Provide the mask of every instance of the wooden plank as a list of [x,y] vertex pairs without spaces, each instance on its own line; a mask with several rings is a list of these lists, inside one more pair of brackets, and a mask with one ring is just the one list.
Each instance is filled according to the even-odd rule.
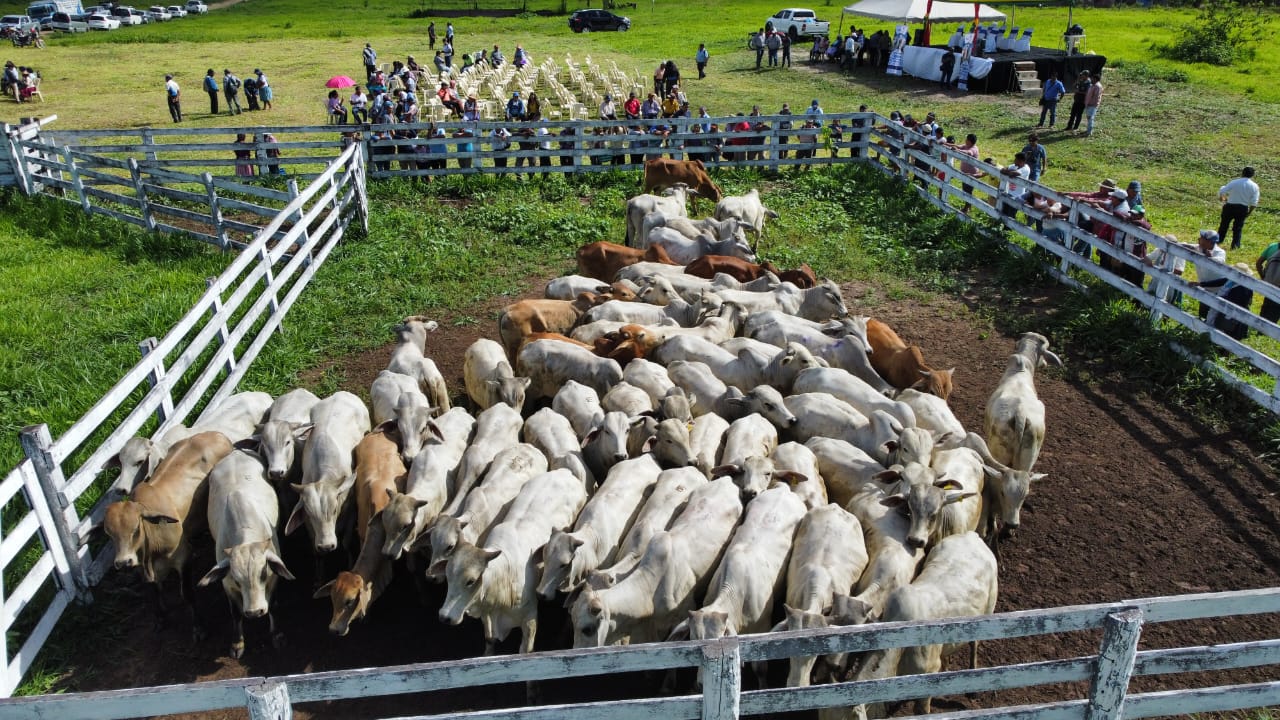
[[701,720],[736,720],[739,716],[739,705],[741,689],[741,660],[737,638],[728,637],[706,644],[702,647],[701,678],[703,689]]
[[[219,203],[220,207],[231,210],[253,213],[265,217],[272,218],[280,212],[280,208],[274,208],[260,205],[229,197],[223,195],[219,195]],[[213,184],[215,188],[220,188],[215,177]]]
[[695,697],[620,700],[569,705],[553,705],[512,709],[500,709],[399,717],[394,720],[487,720],[491,719],[532,720],[696,720],[699,716],[700,699]]
[[0,720],[24,720],[28,718],[65,720],[72,717],[81,720],[110,720],[226,709],[245,706],[245,688],[262,684],[266,679],[254,677],[183,685],[173,685],[105,691],[0,699]]
[[149,182],[144,182],[144,187],[148,193],[165,197],[171,199],[194,203],[204,203],[207,199],[206,194],[177,189]]
[[0,608],[0,627],[7,628],[11,627],[17,617],[40,589],[44,583],[55,571],[53,556],[46,550],[27,572],[23,578],[4,600]]
[[1092,679],[1089,694],[1089,707],[1085,720],[1119,720],[1133,668],[1143,621],[1142,610],[1128,610],[1110,615],[1106,619],[1096,671]]
[[1129,720],[1136,720],[1140,718],[1166,716],[1185,716],[1211,712],[1223,712],[1280,705],[1280,681],[1253,684],[1145,693],[1132,695],[1125,701],[1124,716]]
[[261,684],[244,688],[246,703],[251,720],[292,720],[293,714],[287,687],[284,683],[267,681]]
[[24,427],[20,432],[20,441],[24,452],[32,463],[34,482],[27,483],[27,499],[40,524],[45,546],[53,558],[58,577],[60,589],[88,600],[89,587],[77,555],[79,547],[78,540],[74,538],[63,511],[71,505],[60,492],[66,481],[61,467],[52,454],[53,439],[46,423]]
[[95,205],[91,205],[91,214],[103,215],[118,220],[143,227],[145,227],[145,222],[142,218]]
[[1259,614],[1280,612],[1280,587],[1225,592],[1221,592],[1127,600],[1122,603],[1142,609],[1147,623],[1165,622],[1237,615]]
[[[13,693],[31,666],[70,602],[71,593],[56,593],[14,657],[7,665],[0,691],[0,695],[7,697]],[[3,708],[0,708],[0,717],[3,717]]]
[[23,515],[21,520],[8,531],[0,542],[0,568],[6,568],[19,553],[23,551],[33,536],[39,528],[38,518],[34,512],[28,512]]
[[136,196],[126,196],[96,187],[87,186],[83,189],[89,197],[118,204],[135,209],[141,209],[141,204]]
[[1280,639],[1265,640],[1218,645],[1142,651],[1138,653],[1135,661],[1134,676],[1163,674],[1233,669],[1266,665],[1280,664]]
[[944,713],[934,713],[927,715],[906,716],[901,720],[1083,720],[1086,700],[1073,700],[1052,703],[973,710]]

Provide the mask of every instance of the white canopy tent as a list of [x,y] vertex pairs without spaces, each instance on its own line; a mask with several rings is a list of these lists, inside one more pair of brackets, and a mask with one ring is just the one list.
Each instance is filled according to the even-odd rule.
[[[930,8],[929,0],[862,0],[843,8],[843,13],[888,21],[913,24],[927,21],[934,22],[967,22],[975,19],[975,3],[933,1]],[[1002,21],[1006,18],[1005,14],[986,5],[978,5],[976,16],[979,21]]]

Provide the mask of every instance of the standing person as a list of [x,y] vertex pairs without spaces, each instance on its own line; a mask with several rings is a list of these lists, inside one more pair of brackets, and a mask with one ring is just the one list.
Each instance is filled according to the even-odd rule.
[[[788,152],[785,148],[788,142],[788,136],[780,133],[777,137],[777,143],[784,148],[778,151],[778,158],[788,158]],[[793,114],[788,103],[783,102],[781,108],[777,114],[789,116]],[[791,120],[783,120],[778,123],[778,130],[790,130],[793,126]]]
[[446,37],[441,50],[442,57],[446,68],[451,68],[454,51],[453,45],[450,39]]
[[764,30],[760,29],[749,41],[749,47],[756,51],[756,69],[760,69],[763,57],[766,47],[766,40]]
[[705,68],[709,60],[709,53],[706,48],[705,43],[700,43],[699,48],[695,56],[695,60],[699,74],[699,79],[703,79],[706,77]]
[[[1227,281],[1226,275],[1222,268],[1226,265],[1226,251],[1220,247],[1220,235],[1212,230],[1202,229],[1199,233],[1197,248],[1198,253],[1206,258],[1204,262],[1197,260],[1195,264],[1198,282],[1191,283],[1191,287],[1212,288],[1211,292],[1217,292]],[[1202,320],[1206,318],[1211,308],[1202,302],[1199,305],[1198,315]]]
[[781,36],[781,50],[782,52],[781,65],[787,67],[791,67],[791,40],[789,35],[784,33],[779,33]]
[[1259,187],[1253,179],[1255,172],[1254,168],[1246,166],[1241,172],[1241,176],[1220,187],[1218,195],[1223,204],[1218,232],[1220,237],[1225,237],[1228,227],[1232,228],[1232,238],[1231,249],[1240,249],[1242,240],[1242,231],[1245,220],[1254,210],[1259,203],[1260,195]]
[[[1174,275],[1180,277],[1184,274],[1186,260],[1162,248],[1156,248],[1147,254],[1143,259],[1144,264]],[[1154,277],[1147,288],[1149,293],[1177,307],[1181,307],[1182,293],[1178,290],[1171,288],[1168,283]],[[1180,244],[1175,235],[1168,234],[1163,237],[1172,244]],[[1276,305],[1276,312],[1280,317],[1280,305]],[[1266,310],[1264,301],[1264,312]]]
[[781,45],[780,33],[775,31],[768,34],[766,38],[766,45],[768,52],[768,67],[774,67],[778,66],[778,56]]
[[180,100],[180,87],[171,74],[165,74],[165,88],[168,108],[174,123],[180,123],[182,119]]
[[261,69],[255,69],[255,73],[257,80],[258,95],[264,110],[268,110],[272,109],[272,103],[273,91],[269,84],[267,77]]
[[1043,145],[1039,144],[1039,139],[1037,133],[1031,133],[1028,137],[1028,141],[1022,151],[1026,158],[1030,171],[1029,179],[1037,182],[1047,167],[1047,153]]
[[246,146],[244,147],[237,147],[234,151],[234,155],[236,160],[235,169],[235,174],[240,177],[252,177],[254,174],[254,169],[250,160],[252,156],[246,134],[240,132],[236,137],[235,144]]
[[434,21],[429,23],[427,30],[429,42],[429,49],[434,50],[434,47],[437,40],[437,34]]
[[377,52],[372,48],[370,43],[366,43],[362,52],[362,58],[364,66],[366,70],[366,80],[372,77],[373,73],[377,70]]
[[1094,127],[1096,115],[1100,106],[1104,86],[1102,85],[1100,72],[1091,73],[1091,85],[1086,94],[1084,112],[1087,121],[1085,137],[1091,137]]
[[[1015,154],[1014,164],[1001,169],[999,173],[1009,179],[1003,181],[1003,190],[1010,200],[1021,201],[1025,190],[1015,181],[1028,179],[1030,171],[1025,154],[1020,152]],[[1001,214],[1011,217],[1016,216],[1018,205],[1011,202],[1001,202],[1000,210]]]
[[455,33],[454,28],[451,22],[447,22],[446,26],[445,37],[445,41],[451,45],[454,43]]
[[203,87],[209,96],[210,102],[210,114],[217,115],[219,111],[218,106],[219,84],[215,76],[215,71],[210,67],[203,81]]
[[256,111],[260,109],[258,98],[258,89],[256,76],[252,76],[244,80],[243,86],[249,111]]
[[[968,133],[963,144],[946,143],[946,146],[970,158],[959,161],[959,169],[961,173],[968,177],[976,178],[981,177],[985,174],[979,167],[973,164],[972,160],[977,160],[979,156],[978,139],[975,133]],[[962,192],[966,195],[972,196],[973,185],[961,182]],[[966,202],[963,209],[964,214],[968,214],[971,207],[970,203]]]
[[[1255,267],[1261,279],[1274,286],[1280,286],[1280,241],[1270,244],[1264,249],[1255,262]],[[1263,318],[1274,323],[1280,320],[1280,302],[1264,297],[1260,313]]]
[[495,154],[493,158],[494,167],[503,168],[507,168],[507,158],[505,154],[496,154],[499,153],[505,153],[509,151],[511,144],[510,140],[512,136],[511,132],[504,127],[499,126],[494,129],[491,134],[491,148]]
[[678,86],[680,78],[680,73],[673,60],[666,61],[663,77],[663,87],[661,93],[664,96],[672,92],[672,90]]
[[944,89],[950,87],[952,74],[955,66],[955,54],[949,51],[944,52],[940,62],[940,69],[941,75],[940,84]]
[[1046,114],[1048,115],[1050,128],[1054,127],[1056,120],[1056,110],[1058,103],[1065,94],[1066,90],[1063,84],[1057,77],[1057,73],[1051,72],[1044,86],[1040,103],[1042,108],[1038,127],[1044,127]]
[[819,99],[813,99],[811,105],[806,109],[805,114],[806,118],[813,121],[818,128],[822,127],[822,121],[821,119],[824,113],[822,109],[819,105]]
[[229,69],[224,69],[223,74],[223,90],[229,114],[235,115],[241,114],[242,110],[238,99],[238,95],[241,84],[240,79],[233,74]]
[[273,145],[265,150],[266,156],[271,160],[276,160],[276,164],[269,164],[267,167],[269,175],[284,175],[286,174],[277,161],[281,156],[280,148],[273,146],[278,142],[275,136],[269,132],[262,134],[261,143]]
[[1092,82],[1088,71],[1082,71],[1077,78],[1073,87],[1073,99],[1069,117],[1066,126],[1067,130],[1078,129],[1084,114],[1085,101]]

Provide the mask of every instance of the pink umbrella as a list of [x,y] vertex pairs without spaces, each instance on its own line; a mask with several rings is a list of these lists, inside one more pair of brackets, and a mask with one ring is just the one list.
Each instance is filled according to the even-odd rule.
[[347,76],[338,75],[331,78],[326,82],[325,87],[330,88],[342,88],[351,87],[356,85],[356,81]]

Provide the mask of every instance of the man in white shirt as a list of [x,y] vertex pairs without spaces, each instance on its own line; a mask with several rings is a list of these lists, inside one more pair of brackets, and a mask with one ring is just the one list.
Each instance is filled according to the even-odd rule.
[[1221,217],[1218,233],[1219,237],[1225,237],[1229,226],[1232,226],[1232,249],[1240,249],[1242,231],[1245,220],[1259,203],[1259,187],[1253,179],[1255,172],[1253,167],[1245,167],[1239,177],[1222,186],[1219,191],[1219,198],[1224,204],[1221,211]]
[[[1030,167],[1027,163],[1025,154],[1019,151],[1015,156],[1014,164],[1001,169],[1001,175],[1009,179],[1005,180],[1003,190],[1011,200],[1021,201],[1025,190],[1014,180],[1028,180],[1030,176]],[[1001,204],[1001,214],[1012,217],[1016,215],[1018,206],[1008,201]]]
[[[1200,231],[1198,241],[1197,252],[1203,255],[1208,260],[1195,262],[1197,277],[1197,282],[1190,284],[1194,287],[1209,288],[1211,293],[1216,293],[1227,280],[1224,269],[1226,264],[1226,251],[1220,247],[1220,235],[1214,231],[1205,229]],[[1199,317],[1205,319],[1211,307],[1200,302]]]
[[182,115],[180,101],[180,87],[171,74],[166,74],[165,79],[165,85],[168,108],[174,123],[178,123],[182,121]]

